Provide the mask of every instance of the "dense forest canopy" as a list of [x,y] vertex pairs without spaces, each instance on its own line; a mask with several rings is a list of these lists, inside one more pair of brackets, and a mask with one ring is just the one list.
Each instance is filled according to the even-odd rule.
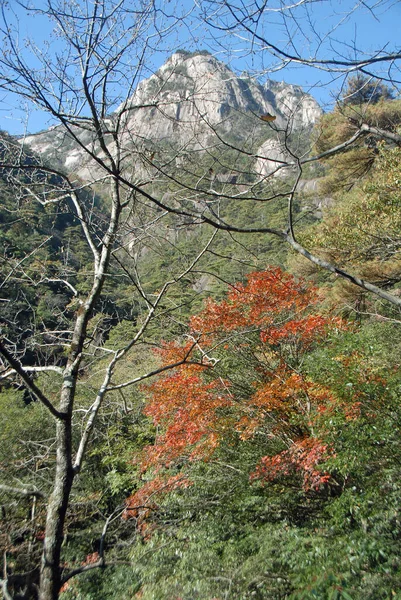
[[[1,593],[5,600],[117,598],[151,600],[293,599],[374,600],[401,597],[400,554],[400,326],[401,116],[397,72],[401,55],[389,44],[379,51],[364,48],[340,53],[342,17],[335,23],[335,6],[321,25],[312,19],[314,4],[306,0],[294,6],[204,1],[193,6],[108,0],[16,2],[1,4],[0,88],[9,96],[48,112],[55,127],[22,139],[0,133],[0,387],[0,499]],[[327,72],[338,84],[337,100],[326,114],[301,87],[269,80],[266,75],[294,63]],[[220,50],[240,52],[265,62],[257,77],[248,71],[237,74],[214,55]],[[217,46],[205,51],[200,42],[170,54],[181,28],[196,26]],[[50,39],[22,38],[22,16],[50,24]],[[283,43],[265,36],[274,23],[286,35]],[[154,52],[170,56],[163,66],[151,73]],[[360,5],[349,10],[348,20],[367,7]],[[378,19],[383,5],[369,7]],[[301,41],[308,33],[311,54]]]

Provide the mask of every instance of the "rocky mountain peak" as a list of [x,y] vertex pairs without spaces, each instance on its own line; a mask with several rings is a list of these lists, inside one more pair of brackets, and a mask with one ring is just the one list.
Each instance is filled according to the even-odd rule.
[[[232,144],[240,144],[250,136],[261,145],[268,139],[277,136],[275,132],[281,129],[292,131],[311,127],[323,112],[312,96],[304,93],[300,87],[266,80],[264,84],[246,75],[238,76],[225,64],[206,51],[190,52],[179,50],[173,54],[159,70],[150,77],[140,82],[133,94],[106,120],[109,128],[120,115],[121,146],[126,148],[131,164],[136,152],[138,157],[150,148],[167,151],[181,149],[203,151],[222,137]],[[50,160],[56,158],[66,170],[73,170],[86,179],[96,167],[86,162],[85,152],[60,127],[24,139],[26,144]],[[88,129],[80,131],[76,128],[77,134],[82,143],[89,145],[93,136]],[[275,119],[273,125],[262,122],[261,117],[267,114],[273,115]],[[93,143],[92,151],[99,151]]]

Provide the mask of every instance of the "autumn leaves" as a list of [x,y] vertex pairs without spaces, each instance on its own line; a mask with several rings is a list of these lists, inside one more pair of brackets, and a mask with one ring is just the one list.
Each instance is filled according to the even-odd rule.
[[[345,326],[338,319],[316,313],[317,294],[314,288],[275,266],[261,272],[250,273],[246,283],[235,284],[222,302],[208,300],[203,311],[190,319],[191,341],[181,344],[174,342],[164,343],[158,352],[164,366],[180,360],[191,351],[192,364],[184,364],[169,372],[147,387],[148,400],[144,411],[152,419],[157,431],[154,443],[144,450],[141,467],[147,472],[146,489],[151,489],[153,494],[171,489],[171,476],[178,473],[177,486],[185,477],[192,461],[209,460],[221,445],[259,442],[265,438],[270,455],[262,455],[249,474],[250,482],[270,482],[291,477],[305,490],[317,490],[329,483],[331,475],[319,466],[335,451],[314,432],[314,422],[333,400],[331,391],[309,379],[302,369],[303,358],[312,346],[326,339],[330,331]],[[142,489],[128,500],[128,510],[134,511],[139,498],[146,490]],[[202,361],[205,354],[216,359],[216,364]]]

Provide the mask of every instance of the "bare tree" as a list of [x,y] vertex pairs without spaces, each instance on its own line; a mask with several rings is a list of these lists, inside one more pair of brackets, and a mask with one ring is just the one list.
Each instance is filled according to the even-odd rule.
[[[92,265],[89,272],[89,290],[76,288],[71,268],[61,266],[58,273],[54,273],[54,265],[47,274],[43,261],[43,270],[35,263],[38,247],[21,259],[7,256],[2,287],[7,293],[7,285],[30,285],[43,290],[49,285],[52,291],[64,289],[67,293],[59,307],[60,317],[53,328],[38,324],[36,306],[29,306],[33,318],[31,335],[15,333],[13,341],[6,334],[0,341],[0,353],[2,357],[1,380],[21,381],[27,389],[49,412],[55,420],[56,432],[54,441],[56,461],[53,481],[50,485],[51,493],[47,501],[47,515],[38,593],[40,598],[56,598],[63,583],[71,578],[71,573],[62,571],[60,560],[64,528],[73,482],[80,472],[99,411],[107,393],[134,385],[166,369],[155,366],[149,369],[146,364],[152,364],[151,356],[140,368],[146,370],[136,376],[116,374],[116,368],[133,350],[138,344],[143,343],[149,327],[155,319],[173,311],[162,305],[171,288],[187,278],[206,252],[214,236],[206,244],[184,268],[165,281],[160,289],[152,293],[144,291],[133,263],[124,259],[125,251],[119,240],[127,230],[125,208],[130,197],[117,178],[107,177],[111,195],[110,213],[97,222],[88,202],[87,186],[52,168],[37,164],[33,157],[26,157],[7,141],[8,161],[2,161],[1,167],[19,195],[20,202],[44,206],[55,205],[59,211],[66,205],[78,222],[88,250],[92,255]],[[130,339],[110,348],[105,341],[105,331],[87,330],[96,311],[107,281],[116,280],[116,276],[123,276],[128,279],[132,294],[138,297],[144,308],[136,318],[136,331]],[[77,393],[77,385],[87,369],[94,369],[95,365],[104,375],[92,404],[81,412],[82,419],[77,421],[75,408]],[[13,574],[9,575],[5,557],[3,585],[4,597],[11,597],[10,590],[25,589],[26,597],[36,597],[37,578],[30,572],[25,576]],[[54,373],[58,379],[53,382],[59,386],[59,404],[55,404],[52,394],[46,393],[36,381],[34,376],[43,373]],[[44,498],[44,492],[28,485],[15,486],[2,485],[1,490],[5,493],[24,498]],[[74,569],[73,575],[105,564],[103,551],[96,562],[85,568]],[[136,231],[152,227],[150,223],[136,224]],[[11,325],[18,326],[18,309]],[[73,443],[74,432],[80,436],[78,445]],[[181,362],[191,362],[190,351]],[[59,353],[61,347],[67,355],[66,361]],[[38,362],[31,365],[32,353]],[[39,247],[50,242],[51,235]],[[175,368],[176,362],[166,368]]]
[[[316,264],[400,307],[400,298],[312,254],[298,242],[294,229],[294,204],[305,165],[345,151],[364,136],[373,136],[401,146],[400,133],[359,120],[347,140],[316,155],[296,147],[293,108],[274,120],[274,115],[252,112],[252,106],[230,106],[229,117],[220,109],[218,93],[209,70],[202,81],[182,73],[186,83],[175,90],[175,101],[165,95],[173,73],[179,72],[179,63],[153,77],[154,96],[141,95],[141,80],[152,71],[151,58],[155,47],[168,51],[179,25],[189,26],[190,12],[169,4],[120,0],[95,0],[91,3],[68,0],[45,0],[39,8],[28,1],[17,1],[18,8],[38,18],[50,20],[55,30],[54,45],[46,51],[33,41],[18,40],[18,21],[6,2],[1,2],[4,46],[0,59],[0,89],[47,111],[56,126],[50,133],[49,143],[62,148],[69,144],[77,160],[71,169],[30,158],[25,146],[35,149],[34,140],[27,137],[22,146],[10,142],[1,156],[0,167],[16,190],[20,201],[67,207],[80,227],[92,263],[88,286],[75,286],[66,259],[64,272],[33,274],[27,267],[32,255],[12,258],[6,278],[10,282],[15,276],[36,286],[55,285],[68,293],[62,318],[48,335],[53,343],[65,346],[66,361],[48,361],[43,364],[27,364],[20,346],[10,339],[1,340],[0,351],[4,360],[3,378],[18,376],[55,419],[57,457],[55,475],[48,504],[39,593],[41,600],[57,599],[62,582],[71,576],[61,571],[61,551],[66,515],[73,483],[81,469],[95,421],[107,393],[134,384],[158,372],[157,367],[124,380],[114,381],[117,366],[143,337],[159,311],[165,311],[162,302],[171,287],[186,277],[209,249],[209,242],[152,296],[143,289],[134,258],[140,240],[159,235],[158,223],[170,214],[184,226],[210,225],[217,231],[246,234],[263,233],[274,235]],[[291,63],[311,65],[336,74],[360,71],[369,77],[377,76],[376,65],[388,65],[387,79],[395,83],[400,53],[385,50],[353,59],[317,55],[323,41],[317,32],[314,54],[304,56],[290,36],[290,23],[297,25],[297,10],[308,16],[312,3],[304,1],[297,4],[272,8],[251,3],[213,3],[212,12],[206,2],[206,21],[226,34],[247,35],[253,51],[268,53],[280,62],[268,68],[280,68]],[[89,330],[91,317],[117,264],[135,289],[145,308],[134,335],[117,349],[104,347]],[[106,362],[102,357],[103,380],[86,415],[78,447],[73,447],[73,412],[79,378],[89,352],[111,357]],[[245,226],[231,222],[225,215],[226,203],[268,203],[278,198],[288,206],[285,226]],[[44,370],[53,371],[61,378],[58,405],[41,389],[33,375]],[[264,33],[273,14],[281,19],[289,38],[283,48],[271,43]],[[155,112],[164,117],[164,134],[149,140],[139,124]],[[107,203],[107,214],[97,215],[92,200],[100,190]],[[263,146],[263,127],[280,147],[279,154]],[[233,121],[239,121],[248,134],[240,140],[232,137]],[[36,498],[42,491],[21,486],[19,494]],[[179,122],[186,133],[173,143],[170,136]],[[6,566],[2,582],[4,597],[10,597]],[[180,115],[186,105],[192,117],[186,121]],[[128,267],[121,255],[126,249],[130,255]],[[72,303],[72,317],[66,316],[65,309]],[[221,149],[231,151],[230,159],[225,159]],[[282,172],[290,173],[290,179],[276,177]],[[105,564],[103,555],[95,566]],[[10,486],[9,493],[16,493],[16,486]],[[233,75],[225,74],[231,86]]]
[[[39,584],[32,575],[23,578],[9,573],[5,556],[2,586],[4,597],[11,598],[11,590],[25,589],[26,598],[38,596],[43,600],[57,598],[62,584],[72,576],[63,572],[60,561],[66,516],[74,480],[80,471],[99,410],[107,393],[139,382],[159,372],[157,367],[119,381],[113,380],[117,366],[144,337],[150,324],[160,312],[168,312],[161,304],[171,287],[185,279],[207,250],[211,240],[153,294],[144,291],[132,260],[128,266],[123,254],[128,239],[140,249],[137,237],[146,237],[164,214],[155,214],[134,196],[138,192],[146,202],[154,199],[148,194],[123,171],[124,153],[122,143],[128,99],[146,67],[146,57],[181,20],[179,8],[169,14],[152,1],[136,6],[125,0],[83,3],[48,0],[39,8],[30,3],[17,2],[18,7],[39,18],[46,17],[53,23],[57,37],[55,54],[45,53],[31,42],[28,53],[21,50],[17,29],[18,23],[6,3],[2,3],[2,32],[6,39],[1,61],[0,87],[45,109],[61,128],[60,135],[73,142],[92,163],[89,185],[60,169],[40,162],[18,143],[4,137],[2,144],[1,171],[8,184],[13,186],[19,206],[37,204],[42,207],[57,206],[58,211],[70,213],[79,228],[92,262],[86,285],[76,287],[65,248],[65,267],[49,273],[37,266],[32,270],[32,259],[37,257],[38,247],[22,257],[5,253],[3,288],[12,282],[23,282],[44,289],[49,285],[65,291],[65,299],[55,328],[38,327],[30,338],[34,356],[43,360],[38,364],[31,364],[27,357],[26,335],[14,340],[4,337],[0,342],[0,352],[3,359],[2,380],[18,378],[36,399],[41,402],[55,419],[56,466],[49,496]],[[89,331],[89,325],[106,285],[117,269],[126,277],[144,307],[132,338],[116,348],[108,348]],[[78,382],[90,358],[99,360],[104,373],[103,380],[91,406],[83,412],[83,421],[76,423],[74,412]],[[58,405],[39,385],[33,376],[43,372],[54,372],[59,378],[59,398]],[[2,491],[23,497],[42,497],[42,491],[21,486],[2,486]],[[40,354],[39,347],[64,347],[65,361],[50,351],[47,360]],[[95,213],[94,207],[96,191],[101,186],[106,214]],[[81,433],[77,448],[73,443],[74,427]],[[96,564],[91,566],[104,566],[103,551]],[[111,111],[119,106],[119,111],[109,118]],[[44,246],[51,240],[50,236],[39,245]],[[19,326],[17,313],[12,325]],[[35,67],[28,64],[33,56]],[[182,361],[191,360],[189,353]],[[80,567],[73,574],[86,570]]]
[[380,36],[371,44],[364,39],[363,35],[358,37],[355,26],[359,23],[373,22],[376,28],[380,28],[380,20],[384,13],[396,17],[397,6],[389,6],[382,2],[354,3],[345,4],[340,11],[335,3],[321,3],[314,0],[301,0],[297,2],[281,2],[275,4],[242,0],[235,2],[212,2],[205,0],[200,2],[203,17],[212,28],[226,34],[223,43],[240,51],[258,55],[258,64],[264,66],[266,72],[278,71],[289,66],[299,66],[327,72],[332,79],[338,79],[341,74],[354,74],[358,71],[366,76],[387,81],[396,86],[400,83],[399,66],[401,55],[398,47],[389,39],[382,42]]

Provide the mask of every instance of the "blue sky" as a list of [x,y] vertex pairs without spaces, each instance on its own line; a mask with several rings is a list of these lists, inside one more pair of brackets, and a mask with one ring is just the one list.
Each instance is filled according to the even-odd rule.
[[[372,52],[399,49],[401,45],[401,2],[381,2],[371,11],[365,2],[353,14],[351,9],[356,6],[355,2],[347,0],[333,4],[327,0],[309,4],[309,10],[302,13],[299,18],[303,34],[293,21],[288,30],[284,28],[279,16],[274,13],[267,14],[263,34],[274,43],[279,43],[291,37],[306,54],[310,52],[309,43],[314,37],[313,32],[318,31],[321,36],[321,52],[326,53],[339,52],[352,58],[356,48]],[[193,17],[174,31],[164,47],[153,53],[148,73],[162,65],[171,52],[179,48],[194,49],[206,49],[238,71],[258,72],[272,65],[270,56],[255,46],[252,54],[248,41],[237,32],[228,39],[216,30],[211,30],[200,24],[194,11]],[[341,78],[315,69],[290,65],[284,69],[268,75],[272,79],[300,85],[311,92],[324,107],[329,108],[341,85]],[[51,125],[52,121],[48,115],[24,103],[13,95],[0,92],[0,128],[16,135],[26,132],[33,133]],[[19,37],[22,55],[28,64],[35,66],[35,59],[24,44],[24,38],[32,37],[37,46],[46,50],[46,44],[51,44],[52,52],[62,47],[53,33],[53,26],[43,16],[28,17],[15,3],[13,7],[19,22]],[[185,0],[177,3],[181,10],[188,10],[193,6],[191,0]],[[331,35],[330,43],[326,36],[337,22],[341,24]],[[271,8],[279,5],[279,0],[270,0],[267,6]],[[46,0],[34,0],[35,8],[43,5]],[[165,10],[174,10],[172,4],[167,0]]]

